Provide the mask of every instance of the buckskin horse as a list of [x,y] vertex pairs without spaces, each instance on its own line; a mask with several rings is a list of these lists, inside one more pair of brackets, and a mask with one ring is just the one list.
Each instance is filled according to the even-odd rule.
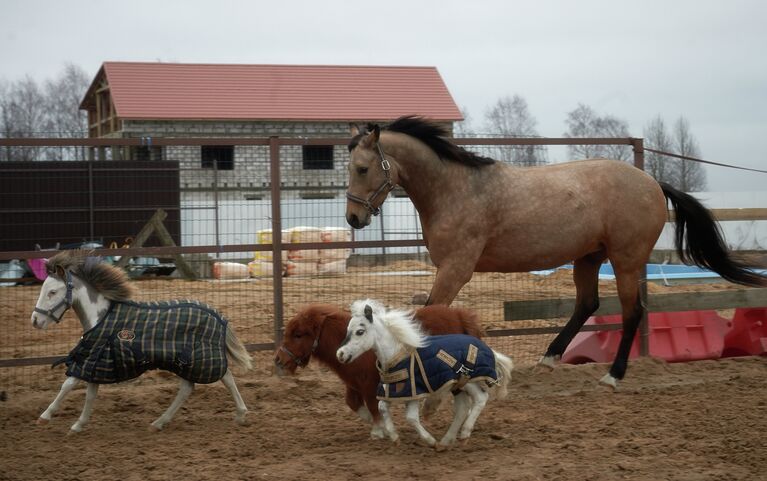
[[346,214],[346,221],[357,230],[365,227],[378,212],[388,193],[398,184],[406,191],[418,212],[429,256],[438,269],[427,304],[450,304],[474,272],[520,272],[553,268],[573,261],[577,304],[571,318],[549,346],[539,364],[552,369],[575,335],[599,305],[598,270],[606,259],[613,265],[622,313],[623,332],[614,363],[600,382],[615,389],[625,374],[631,345],[645,308],[640,301],[640,275],[668,218],[667,203],[671,203],[676,213],[675,247],[682,261],[713,270],[728,281],[750,286],[767,286],[767,278],[748,269],[747,264],[731,255],[711,213],[696,199],[624,162],[604,159],[579,161],[535,167],[517,167],[471,153],[449,141],[444,127],[417,116],[404,116],[384,128],[370,125],[367,133],[352,127]]

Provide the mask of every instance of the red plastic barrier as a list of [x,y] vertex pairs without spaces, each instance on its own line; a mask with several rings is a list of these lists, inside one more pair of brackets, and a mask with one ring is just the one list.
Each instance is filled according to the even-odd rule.
[[[724,334],[729,330],[729,321],[721,317],[714,311],[683,311],[685,312],[649,313],[649,355],[663,359],[669,362],[677,362],[706,359],[716,359],[721,357],[724,346]],[[563,362],[574,364],[589,362],[612,362],[617,351],[622,331],[596,331],[580,333],[576,336],[562,357]],[[621,323],[621,315],[610,316],[596,316],[589,319],[586,324]],[[633,358],[639,356],[639,331],[633,343],[629,358]]]
[[767,308],[739,308],[735,310],[732,322],[732,328],[727,334],[724,339],[724,346],[722,357],[732,357],[754,355],[767,355]]

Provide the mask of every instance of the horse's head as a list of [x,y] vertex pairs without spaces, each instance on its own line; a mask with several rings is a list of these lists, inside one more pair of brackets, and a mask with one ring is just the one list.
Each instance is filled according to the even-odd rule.
[[275,372],[278,376],[293,375],[298,367],[303,367],[307,365],[318,346],[325,320],[335,312],[340,310],[331,306],[319,305],[315,305],[304,308],[292,318],[288,322],[285,328],[282,344],[276,351],[274,357]]
[[66,311],[72,306],[74,283],[74,279],[70,271],[57,267],[55,272],[50,272],[43,284],[38,300],[31,317],[32,326],[39,329],[46,329],[52,323],[58,323],[61,319]]
[[387,158],[379,142],[380,134],[380,126],[374,125],[370,132],[361,133],[357,127],[352,127],[353,138],[349,145],[350,157],[349,168],[349,188],[346,194],[347,198],[346,220],[354,229],[360,229],[370,224],[372,215],[377,215],[389,192],[397,185],[398,179],[396,165]]
[[352,305],[352,317],[347,326],[347,334],[336,353],[337,358],[341,363],[346,364],[350,363],[356,359],[362,354],[368,351],[374,347],[377,339],[376,330],[374,326],[374,309],[377,310],[381,307],[373,301],[367,300],[363,301],[355,301]]

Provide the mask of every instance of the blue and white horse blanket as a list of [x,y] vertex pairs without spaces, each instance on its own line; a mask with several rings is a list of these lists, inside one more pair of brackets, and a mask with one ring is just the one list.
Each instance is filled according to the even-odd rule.
[[431,336],[427,338],[427,346],[404,353],[391,361],[388,366],[378,366],[381,379],[376,397],[380,400],[409,400],[418,399],[444,389],[461,387],[469,380],[481,379],[492,385],[498,381],[495,358],[492,349],[479,339],[470,335],[451,335]]
[[200,302],[187,300],[139,303],[127,301],[123,302],[113,301],[108,311],[96,326],[84,333],[79,343],[66,357],[67,374],[86,381],[100,384],[120,382],[138,377],[147,370],[158,369],[170,371],[187,380],[196,383],[212,383],[222,378],[227,370],[226,343],[227,321],[213,308]]

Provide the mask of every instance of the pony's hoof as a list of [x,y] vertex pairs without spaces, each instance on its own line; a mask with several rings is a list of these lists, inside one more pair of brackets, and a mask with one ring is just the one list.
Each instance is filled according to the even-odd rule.
[[151,432],[158,432],[162,431],[163,427],[162,425],[156,425],[153,423],[149,425],[148,430]]
[[244,418],[235,418],[235,422],[240,426],[248,426],[251,424],[250,421],[243,417]]
[[78,433],[82,432],[82,428],[73,426],[74,427],[71,427],[67,434],[67,436],[77,435]]
[[554,356],[542,356],[537,365],[538,371],[544,371],[548,372],[552,371],[555,367],[561,356],[556,355]]
[[451,447],[451,445],[447,444],[443,444],[440,442],[441,443],[437,443],[434,447],[436,452],[443,452],[450,449]]
[[618,380],[608,373],[599,380],[599,385],[601,385],[612,389],[613,392],[618,391]]
[[50,420],[41,417],[36,420],[36,424],[40,426],[45,426],[49,424]]

